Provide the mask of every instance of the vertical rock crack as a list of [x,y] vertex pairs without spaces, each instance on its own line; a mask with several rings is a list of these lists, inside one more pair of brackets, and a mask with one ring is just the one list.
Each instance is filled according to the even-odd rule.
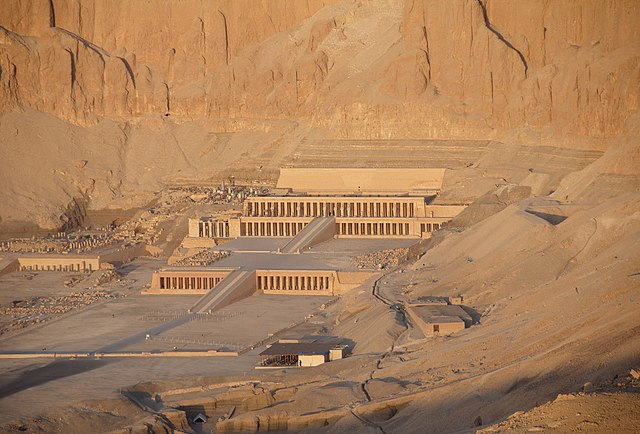
[[528,71],[528,65],[526,60],[524,56],[521,51],[514,47],[508,40],[504,38],[502,34],[495,29],[490,22],[488,16],[487,10],[483,0],[477,0],[477,2],[481,8],[485,25],[489,31],[490,31],[501,41],[509,48],[515,52],[518,56],[523,64],[525,73],[525,77],[527,77]]

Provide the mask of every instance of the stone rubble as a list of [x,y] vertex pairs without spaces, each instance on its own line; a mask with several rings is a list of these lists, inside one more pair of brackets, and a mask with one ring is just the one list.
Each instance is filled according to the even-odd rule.
[[82,291],[62,296],[40,297],[34,297],[24,300],[15,300],[9,305],[0,305],[0,318],[2,318],[0,326],[0,335],[16,330],[25,328],[35,324],[41,323],[63,314],[92,304],[101,301],[114,298],[118,296],[105,291]]
[[207,266],[229,255],[229,252],[221,251],[214,251],[207,249],[202,250],[191,256],[181,259],[172,265],[179,266]]
[[119,225],[111,224],[94,228],[79,228],[73,231],[64,231],[40,237],[22,238],[15,238],[5,241],[0,241],[0,252],[51,254],[80,254],[102,249],[142,243],[149,245],[156,245],[164,231],[162,223],[173,218],[187,206],[197,205],[211,205],[240,204],[246,197],[265,194],[266,190],[232,184],[227,186],[214,188],[202,187],[178,187],[164,190],[160,193],[156,204],[141,212],[135,217]]
[[355,259],[356,266],[360,269],[383,269],[392,268],[396,266],[405,258],[408,252],[408,248],[403,248],[399,249],[389,249],[358,256]]

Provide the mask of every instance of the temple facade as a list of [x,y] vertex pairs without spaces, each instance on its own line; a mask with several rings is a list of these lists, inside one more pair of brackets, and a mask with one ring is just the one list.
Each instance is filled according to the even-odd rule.
[[198,238],[217,238],[224,239],[240,237],[293,237],[316,217],[335,217],[335,233],[337,237],[398,237],[421,238],[427,237],[462,211],[465,205],[427,205],[424,197],[392,197],[272,196],[246,198],[242,215],[234,217],[203,217],[189,220],[189,237]]
[[[189,232],[185,242],[214,245],[235,238],[289,238],[267,253],[279,256],[266,262],[267,266],[247,263],[235,263],[237,270],[223,269],[213,264],[203,268],[173,267],[154,272],[150,291],[156,293],[226,293],[238,285],[267,294],[338,295],[361,284],[376,272],[338,270],[327,264],[305,267],[284,255],[302,253],[313,245],[335,238],[426,238],[465,209],[465,205],[434,205],[430,203],[441,187],[445,169],[297,169],[282,169],[275,194],[248,197],[243,201],[243,210],[217,217],[205,216],[189,220]],[[230,266],[228,261],[220,267]]]

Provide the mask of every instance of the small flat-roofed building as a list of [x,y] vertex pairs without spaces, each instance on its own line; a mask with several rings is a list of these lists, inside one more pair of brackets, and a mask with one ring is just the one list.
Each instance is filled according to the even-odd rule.
[[297,366],[304,367],[317,366],[329,361],[338,359],[344,356],[345,346],[331,342],[300,342],[289,340],[285,340],[275,343],[260,353],[261,361],[261,366]]
[[473,322],[472,317],[459,305],[452,305],[440,304],[412,304],[408,305],[406,310],[414,322],[422,331],[425,336],[449,335],[470,326]]

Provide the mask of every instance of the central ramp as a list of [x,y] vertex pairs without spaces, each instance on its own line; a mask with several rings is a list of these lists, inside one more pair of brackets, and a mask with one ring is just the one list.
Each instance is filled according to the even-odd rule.
[[250,296],[255,290],[255,271],[237,270],[231,273],[226,277],[217,285],[194,304],[189,310],[190,313],[206,314],[246,297]]
[[320,242],[325,241],[334,237],[336,231],[335,226],[335,217],[331,216],[332,217],[316,217],[308,224],[288,243],[281,250],[282,253],[295,253],[300,251],[307,247]]

